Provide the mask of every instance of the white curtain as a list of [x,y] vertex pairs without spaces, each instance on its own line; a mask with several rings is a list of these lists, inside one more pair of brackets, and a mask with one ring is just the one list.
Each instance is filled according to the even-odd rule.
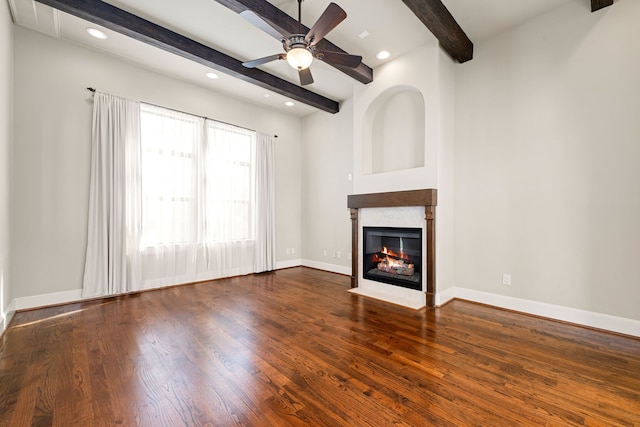
[[254,265],[254,272],[260,272],[275,270],[275,159],[275,155],[274,136],[258,133],[256,144],[256,217],[256,249]]
[[83,290],[84,297],[99,296],[271,270],[275,269],[275,216],[274,149],[273,138],[253,131],[179,112],[112,96],[98,91],[94,98],[93,145],[91,179],[89,232]]
[[141,283],[140,254],[139,250],[141,201],[140,196],[140,110],[139,103],[96,91],[94,97],[92,136],[92,153],[87,248],[83,281],[83,297],[90,297],[116,294],[140,289]]
[[143,287],[147,289],[197,280],[196,271],[198,256],[198,249],[194,243],[201,228],[197,199],[201,195],[202,187],[198,181],[198,173],[204,170],[201,162],[204,131],[204,119],[198,117],[142,103],[142,162],[143,228],[142,245]]
[[[253,131],[153,106],[142,104],[143,138],[143,191],[145,202],[143,229],[143,287],[148,288],[254,273],[256,219],[255,200],[256,137]],[[178,149],[175,141],[183,141]]]

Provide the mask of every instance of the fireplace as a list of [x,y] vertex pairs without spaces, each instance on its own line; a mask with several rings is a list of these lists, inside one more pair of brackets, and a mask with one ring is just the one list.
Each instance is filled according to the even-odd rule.
[[363,227],[363,278],[379,282],[416,290],[422,290],[422,229],[418,228],[390,227]]
[[[356,194],[348,196],[347,204],[350,211],[352,227],[352,260],[351,291],[403,305],[415,308],[435,306],[436,279],[435,270],[436,263],[435,238],[435,210],[437,203],[437,189],[424,189],[381,193]],[[395,233],[397,229],[407,227],[411,232],[420,231],[420,242],[418,246],[422,252],[418,261],[411,259],[403,260],[404,266],[394,268],[386,262],[378,268],[379,262],[370,260],[367,265],[365,253],[376,254],[378,258],[386,258],[383,244],[373,244],[367,249],[364,240],[364,230],[369,227],[382,228],[388,232]],[[403,237],[401,251],[399,238],[395,243],[398,247],[390,250],[391,243],[387,244],[386,252],[406,252],[413,247],[414,242]],[[376,216],[379,209],[394,211],[392,218],[384,216],[384,221],[372,220],[371,215]],[[387,268],[393,273],[394,284],[379,280]],[[420,285],[412,284],[408,277],[413,267],[413,274],[420,274]],[[402,217],[408,213],[412,219],[407,221],[392,219]],[[359,219],[361,215],[365,216],[361,225]],[[383,246],[379,250],[373,246]],[[374,241],[378,238],[383,236],[374,236]],[[398,216],[396,212],[405,212]],[[391,235],[391,240],[398,237]],[[418,206],[422,208],[415,211]],[[384,293],[384,297],[379,296]]]

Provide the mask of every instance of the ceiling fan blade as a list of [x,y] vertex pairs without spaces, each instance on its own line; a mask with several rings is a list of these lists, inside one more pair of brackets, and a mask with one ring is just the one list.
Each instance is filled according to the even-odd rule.
[[260,29],[275,38],[279,40],[285,39],[290,35],[285,35],[280,32],[275,26],[268,21],[263,18],[250,10],[244,10],[238,14],[254,26]]
[[312,84],[314,81],[311,72],[309,68],[304,68],[306,69],[299,70],[299,74],[300,82],[302,86]]
[[351,55],[347,53],[336,52],[326,51],[321,51],[316,54],[316,57],[321,60],[330,64],[337,65],[341,65],[349,67],[354,68],[358,67],[362,60],[362,56],[356,55]]
[[312,47],[316,44],[328,33],[347,17],[346,12],[341,7],[334,3],[330,3],[323,13],[307,34],[305,39]]
[[276,60],[281,60],[286,59],[286,54],[275,54],[269,56],[242,63],[243,66],[247,68],[254,68],[260,65]]

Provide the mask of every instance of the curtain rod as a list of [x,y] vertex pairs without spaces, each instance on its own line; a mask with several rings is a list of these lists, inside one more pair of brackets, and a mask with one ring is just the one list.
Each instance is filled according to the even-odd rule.
[[[184,114],[188,114],[194,116],[203,118],[206,120],[210,120],[229,125],[242,128],[244,127],[233,124],[209,118],[208,117],[190,113],[175,109],[159,105],[141,101],[146,104],[156,107],[163,108],[180,113]],[[96,88],[88,87],[86,89],[94,94],[96,92]],[[243,128],[255,132],[259,132],[253,129]],[[273,135],[274,138],[278,138],[278,135]]]

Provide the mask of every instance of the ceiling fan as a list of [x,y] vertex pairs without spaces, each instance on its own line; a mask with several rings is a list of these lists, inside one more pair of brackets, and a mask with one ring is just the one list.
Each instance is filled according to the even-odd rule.
[[309,68],[314,58],[318,59],[333,65],[340,65],[355,68],[361,63],[363,57],[340,52],[321,51],[315,45],[348,16],[341,7],[334,3],[330,3],[323,13],[306,35],[302,34],[301,11],[301,4],[303,0],[298,0],[298,34],[283,34],[275,26],[252,11],[247,9],[239,14],[255,26],[276,38],[281,40],[285,53],[276,54],[242,63],[246,68],[254,68],[260,65],[276,60],[286,60],[293,68],[298,70],[301,85],[311,85],[314,81]]

